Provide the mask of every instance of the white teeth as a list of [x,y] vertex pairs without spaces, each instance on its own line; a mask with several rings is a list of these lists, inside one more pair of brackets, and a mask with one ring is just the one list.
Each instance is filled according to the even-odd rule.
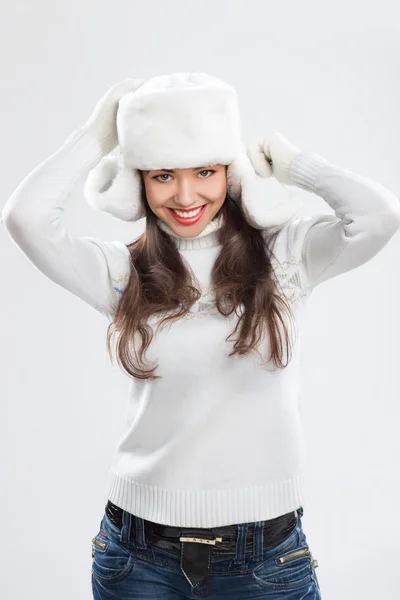
[[185,212],[173,209],[172,209],[174,213],[181,217],[186,218],[190,218],[195,216],[199,214],[203,207],[200,207],[200,208],[187,212],[186,210]]

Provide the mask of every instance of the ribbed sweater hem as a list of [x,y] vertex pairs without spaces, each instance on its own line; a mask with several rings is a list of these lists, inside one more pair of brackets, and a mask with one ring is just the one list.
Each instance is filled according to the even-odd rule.
[[183,490],[159,488],[139,483],[121,476],[110,470],[106,491],[107,499],[130,513],[147,520],[171,526],[206,528],[271,519],[295,510],[304,505],[304,475],[300,474],[289,479],[258,486],[216,490]]

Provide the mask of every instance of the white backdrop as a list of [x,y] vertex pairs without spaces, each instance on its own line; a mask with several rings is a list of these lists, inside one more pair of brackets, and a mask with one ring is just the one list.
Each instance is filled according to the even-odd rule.
[[[27,173],[62,144],[70,133],[87,119],[96,102],[109,86],[126,77],[148,77],[180,70],[202,70],[221,77],[236,87],[241,105],[245,139],[278,130],[297,146],[322,154],[332,162],[376,179],[396,193],[400,191],[400,82],[400,36],[393,2],[288,2],[203,0],[199,2],[181,1],[24,0],[17,3],[2,3],[0,10],[1,121],[3,174],[0,182],[3,204]],[[90,599],[91,538],[96,534],[105,506],[104,486],[114,447],[124,425],[128,379],[108,361],[105,347],[106,321],[78,299],[42,276],[24,257],[2,227],[0,234],[2,289],[0,441],[1,465],[1,597],[11,600],[83,600]],[[309,301],[303,347],[302,412],[308,450],[307,495],[303,524],[314,557],[324,600],[394,600],[399,597],[400,523],[399,425],[400,237],[397,233],[383,251],[366,265],[320,285]],[[78,193],[70,201],[66,218],[73,233],[129,241],[137,234],[137,225],[122,223],[90,209]],[[304,214],[332,211],[321,198],[299,190],[304,200]]]

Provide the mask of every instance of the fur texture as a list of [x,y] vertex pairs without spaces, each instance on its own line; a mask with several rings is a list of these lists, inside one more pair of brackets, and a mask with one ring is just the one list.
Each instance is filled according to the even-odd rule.
[[84,191],[85,196],[90,206],[95,209],[106,212],[119,220],[128,221],[135,221],[145,216],[144,208],[141,201],[141,178],[139,172],[124,166],[121,167],[121,161],[115,156],[105,156],[98,164],[95,168],[91,170],[85,182]]
[[146,83],[137,90],[122,97],[119,106],[117,117],[118,138],[125,164],[131,168],[145,170],[168,168],[188,168],[213,164],[230,164],[240,151],[241,145],[240,124],[237,99],[234,88],[212,77],[201,73],[185,74],[178,73],[171,76],[156,77]]
[[242,207],[246,219],[253,227],[261,229],[278,227],[292,218],[298,211],[301,205],[300,201],[294,198],[291,187],[281,184],[274,176],[268,175],[270,168],[264,154],[265,171],[267,175],[263,177],[256,174],[248,154],[242,152],[227,169],[228,189],[234,199],[241,197]]

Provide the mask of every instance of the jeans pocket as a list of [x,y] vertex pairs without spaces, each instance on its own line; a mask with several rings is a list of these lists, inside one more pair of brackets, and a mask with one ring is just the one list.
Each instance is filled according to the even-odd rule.
[[134,565],[134,555],[123,544],[116,541],[109,536],[105,530],[101,528],[98,534],[92,540],[92,573],[94,578],[102,584],[111,584],[120,581],[129,575]]
[[310,550],[307,544],[301,541],[299,535],[297,544],[283,551],[278,550],[276,554],[270,557],[254,569],[253,573],[253,577],[256,583],[262,588],[267,590],[282,591],[286,591],[295,590],[304,586],[309,585],[313,582],[313,558]]

